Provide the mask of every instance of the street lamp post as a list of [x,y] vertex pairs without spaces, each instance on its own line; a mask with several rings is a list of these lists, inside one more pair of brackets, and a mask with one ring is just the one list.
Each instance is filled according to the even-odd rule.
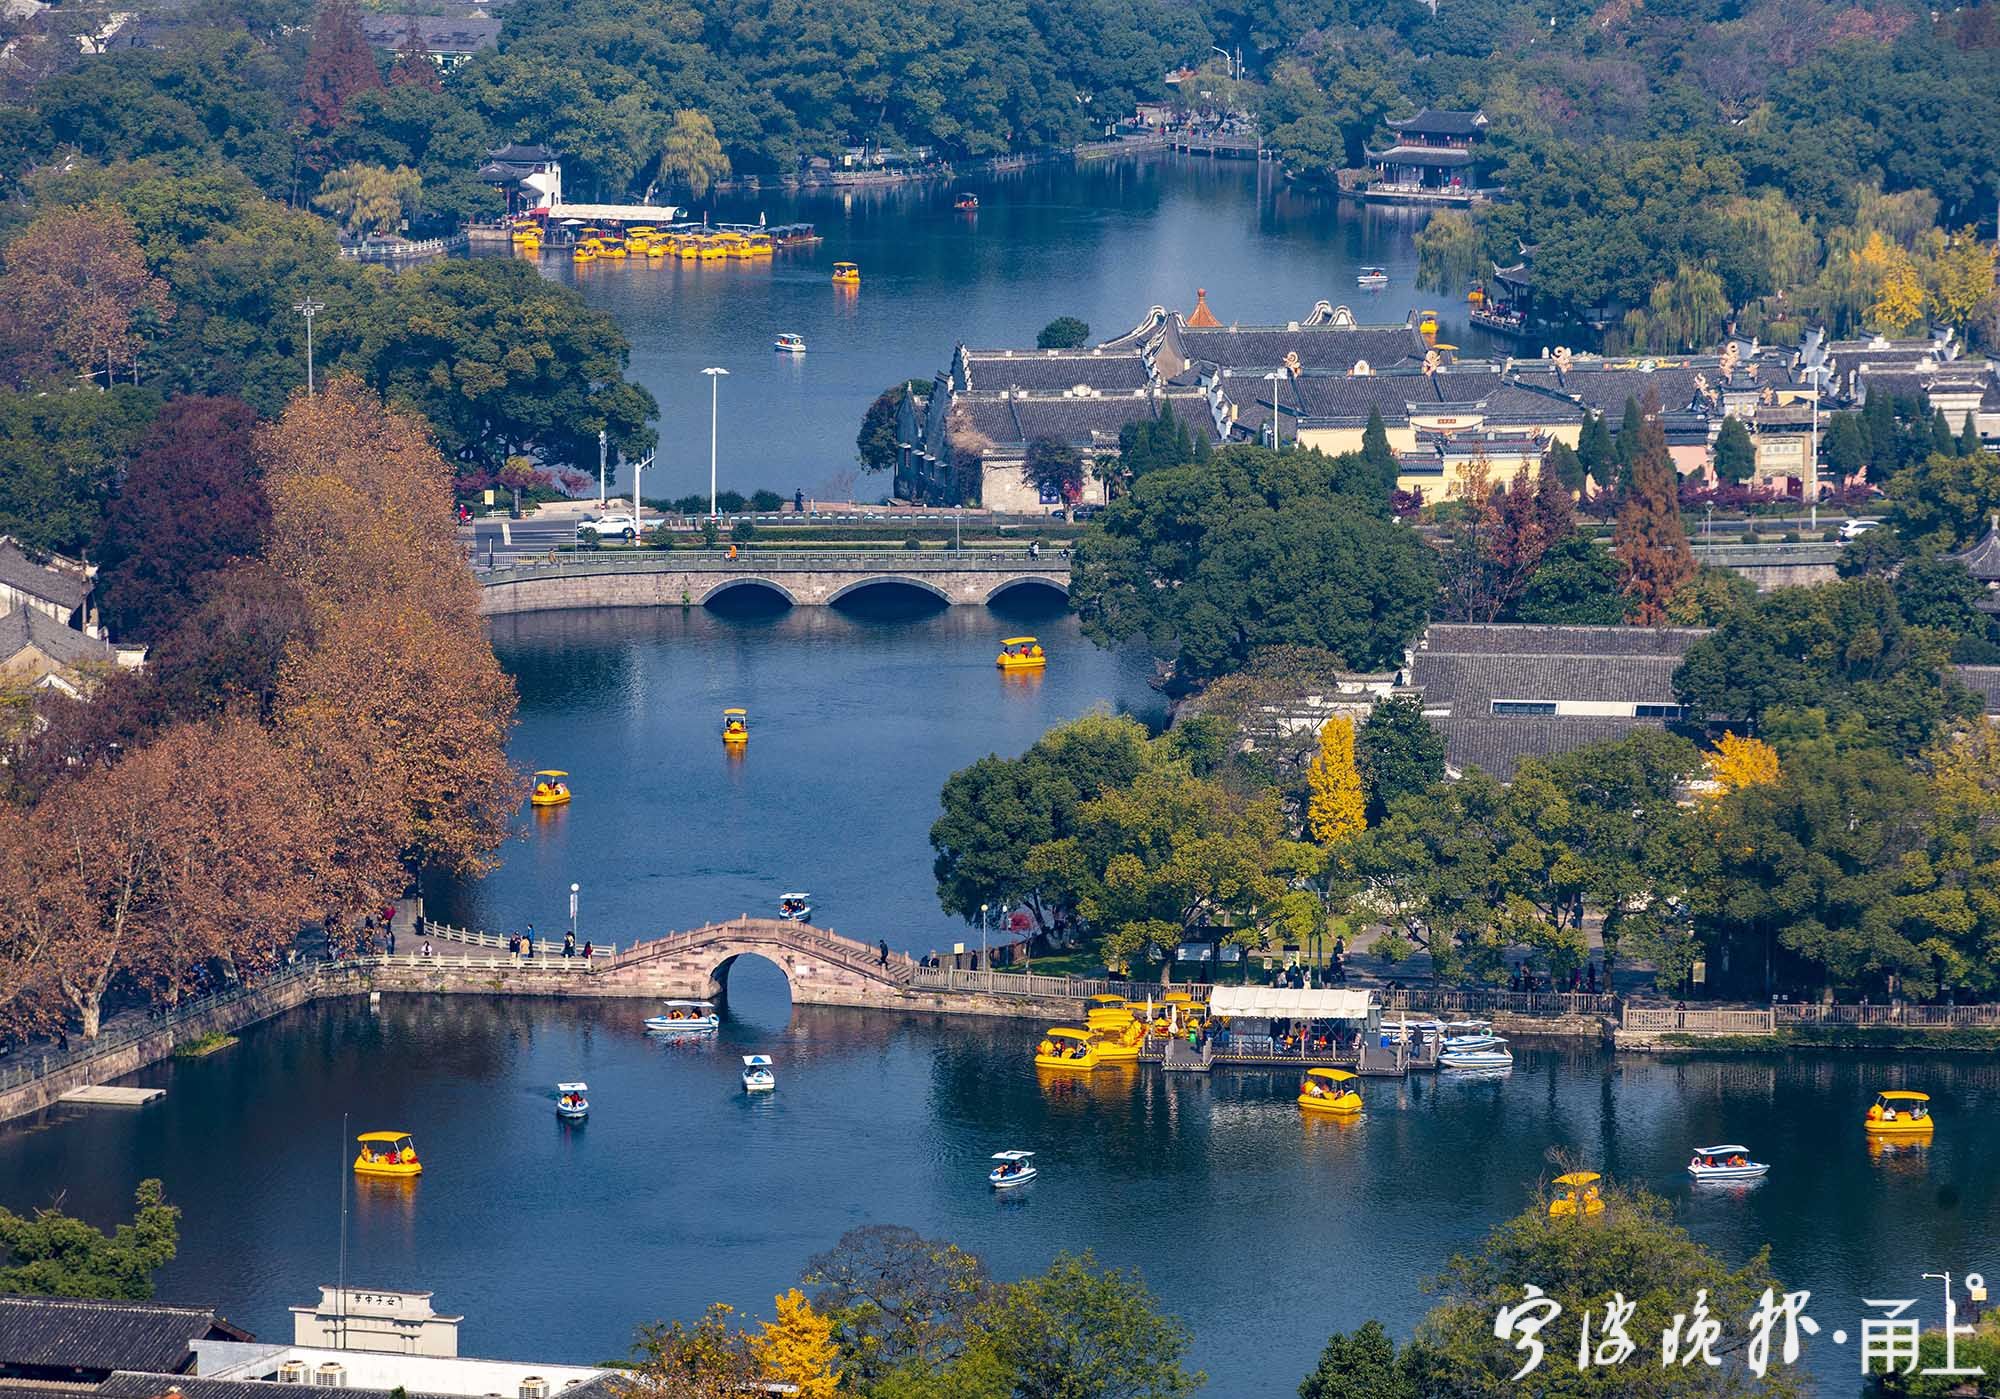
[[729,373],[727,369],[719,367],[709,367],[700,371],[711,378],[711,518],[718,516],[717,501],[716,463],[717,459],[717,428],[719,396],[719,379]]
[[635,543],[642,537],[642,483],[643,471],[652,463],[654,454],[650,453],[632,462],[634,479],[633,504],[633,524]]
[[314,299],[309,295],[294,305],[294,310],[304,318],[306,329],[306,351],[308,378],[308,396],[313,396],[315,390],[314,367],[314,345],[313,320],[317,313],[324,309],[324,303]]
[[578,931],[578,921],[580,884],[571,882],[569,893],[570,934],[573,941]]
[[606,496],[606,473],[608,453],[608,432],[601,428],[598,434],[598,443],[600,451],[600,487],[598,501],[600,508],[605,504]]
[[989,990],[992,985],[990,955],[988,944],[987,919],[989,905],[983,902],[980,907],[982,940],[981,962],[987,973]]
[[1267,376],[1273,386],[1272,399],[1272,446],[1274,451],[1281,450],[1281,420],[1279,402],[1279,387],[1282,381],[1281,372],[1274,371]]

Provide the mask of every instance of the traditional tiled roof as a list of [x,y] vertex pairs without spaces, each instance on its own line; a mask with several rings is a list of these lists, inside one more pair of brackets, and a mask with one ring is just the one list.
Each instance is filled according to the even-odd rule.
[[0,664],[7,662],[31,646],[61,665],[110,664],[115,660],[115,650],[109,643],[64,625],[33,608],[15,607],[0,614]]
[[1175,394],[1137,393],[1084,397],[971,393],[956,394],[948,419],[951,434],[969,433],[984,439],[989,447],[1003,450],[1024,448],[1027,443],[1047,437],[1078,446],[1114,444],[1123,426],[1157,414],[1162,403],[1171,403],[1177,416],[1194,432],[1212,432],[1212,418],[1205,395],[1191,392]]
[[[286,1383],[264,1380],[224,1379],[121,1371],[110,1376],[96,1392],[105,1399],[160,1399],[171,1387],[185,1399],[388,1399],[399,1392],[409,1399],[464,1399],[454,1396],[405,1389],[387,1390]],[[600,1376],[561,1391],[562,1399],[611,1399],[622,1390],[609,1376]]]
[[89,583],[83,578],[61,569],[53,569],[37,563],[26,555],[11,538],[0,537],[0,583],[37,598],[71,610],[81,607],[88,597]]
[[1953,667],[1952,675],[1959,683],[1982,699],[1986,715],[2000,715],[2000,666],[1990,665],[1960,665]]
[[118,1370],[144,1370],[159,1375],[177,1375],[192,1362],[191,1341],[199,1339],[249,1340],[248,1334],[228,1324],[211,1308],[128,1301],[99,1301],[33,1296],[0,1296],[0,1367],[10,1371],[78,1371],[107,1373]]
[[1573,626],[1509,623],[1438,623],[1431,623],[1417,642],[1417,650],[1481,654],[1608,656],[1618,655],[1679,656],[1711,633],[1707,628],[1649,628],[1626,626]]
[[1137,350],[1019,351],[963,349],[957,359],[962,388],[974,391],[1016,388],[1033,392],[1064,392],[1081,385],[1103,393],[1129,392],[1148,386],[1152,375],[1144,357]]
[[2000,520],[1995,520],[1982,538],[1968,549],[1946,557],[1963,564],[1974,579],[1987,584],[2000,582]]
[[1391,164],[1422,165],[1438,167],[1459,167],[1472,165],[1477,157],[1472,151],[1459,148],[1399,144],[1385,149],[1369,149],[1364,153],[1372,161]]
[[1421,134],[1455,136],[1469,136],[1481,131],[1487,126],[1487,119],[1481,111],[1438,110],[1425,107],[1414,116],[1398,120],[1385,121],[1384,125],[1391,130]]
[[1420,363],[1429,347],[1414,326],[1343,326],[1302,324],[1297,327],[1235,327],[1198,330],[1190,320],[1180,334],[1180,344],[1189,359],[1215,365],[1219,370],[1242,374],[1267,373],[1285,366],[1287,355],[1296,354],[1303,369],[1348,372],[1360,361],[1379,371]]
[[559,159],[558,155],[550,149],[539,144],[529,144],[510,142],[489,153],[488,159],[500,163],[525,165],[551,162]]
[[358,17],[362,33],[369,44],[376,49],[399,49],[406,43],[412,27],[416,31],[418,45],[427,52],[450,54],[470,54],[497,44],[501,23],[494,19],[462,18],[396,13],[364,12]]
[[1205,288],[1198,288],[1195,308],[1185,321],[1186,326],[1199,329],[1219,326],[1221,324],[1206,303]]
[[1446,717],[1433,716],[1430,721],[1445,739],[1447,766],[1459,774],[1476,767],[1503,781],[1512,781],[1520,762],[1528,758],[1551,757],[1597,743],[1614,742],[1639,729],[1659,729],[1665,727],[1663,720],[1612,716],[1573,717],[1569,716],[1491,717],[1454,715]]
[[1475,717],[1489,714],[1492,701],[1535,701],[1666,704],[1677,703],[1673,677],[1682,659],[1677,655],[1482,654],[1418,652],[1412,656],[1411,683],[1423,691],[1426,706],[1449,707],[1453,713]]
[[1287,384],[1283,396],[1288,405],[1294,405],[1305,423],[1341,424],[1367,420],[1371,409],[1380,410],[1385,420],[1407,418],[1411,404],[1434,410],[1445,404],[1474,405],[1505,388],[1498,371],[1484,370],[1450,370],[1431,375],[1407,373],[1348,376],[1303,376]]

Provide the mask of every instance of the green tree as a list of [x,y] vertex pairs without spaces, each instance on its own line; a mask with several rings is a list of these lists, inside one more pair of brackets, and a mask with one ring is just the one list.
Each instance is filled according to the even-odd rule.
[[1581,428],[1577,456],[1588,477],[1600,489],[1614,488],[1620,481],[1617,451],[1603,414],[1586,412]]
[[1079,804],[1134,780],[1147,760],[1144,729],[1129,718],[1089,715],[1049,731],[1018,759],[990,755],[951,775],[941,793],[942,812],[929,831],[940,904],[944,911],[975,922],[983,905],[993,910],[1026,909],[1041,936],[1061,935],[1069,930],[1076,913],[1060,889],[1036,877],[1029,865],[1035,848],[1074,835]]
[[1393,663],[1423,620],[1433,588],[1429,554],[1415,534],[1392,523],[1379,510],[1365,466],[1351,487],[1344,476],[1360,459],[1234,446],[1218,450],[1209,461],[1143,475],[1077,548],[1071,594],[1088,636],[1105,643],[1146,635],[1157,654],[1172,659],[1174,682],[1188,686],[1239,667],[1259,647],[1311,645],[1341,655],[1350,666],[1364,669]]
[[120,1223],[110,1235],[53,1207],[38,1209],[28,1218],[0,1206],[0,1292],[83,1298],[146,1300],[154,1294],[153,1274],[176,1256],[181,1209],[166,1202],[160,1179],[142,1180],[135,1193],[135,1215],[129,1223]]
[[1397,1347],[1378,1321],[1370,1320],[1350,1334],[1336,1333],[1329,1338],[1314,1369],[1299,1386],[1300,1399],[1420,1399],[1414,1383],[1398,1362]]
[[814,1308],[831,1319],[843,1374],[860,1386],[876,1386],[887,1376],[900,1372],[914,1385],[926,1384],[962,1352],[993,1287],[981,1259],[946,1241],[926,1238],[903,1226],[871,1225],[848,1229],[832,1248],[809,1259],[802,1279],[811,1289]]
[[1699,564],[1691,577],[1676,590],[1667,607],[1667,620],[1672,626],[1714,627],[1755,605],[1758,594],[1755,582],[1727,567]]
[[1827,467],[1842,480],[1850,479],[1863,472],[1868,464],[1869,452],[1866,429],[1858,413],[1842,413],[1831,414],[1826,421],[1822,442],[1821,456]]
[[1443,209],[1432,216],[1415,238],[1419,258],[1417,280],[1419,287],[1436,292],[1457,293],[1484,270],[1484,251],[1478,229],[1471,214]]
[[28,548],[82,554],[97,531],[101,514],[162,401],[154,389],[120,385],[106,392],[27,394],[0,391],[0,534],[11,535]]
[[1621,593],[1618,562],[1609,550],[1582,536],[1572,536],[1546,551],[1515,608],[1514,620],[1529,623],[1600,626],[1616,625],[1623,622],[1627,603]]
[[1081,1255],[1059,1254],[1046,1273],[1017,1282],[999,1291],[981,1314],[977,1347],[989,1353],[1009,1382],[1004,1394],[1020,1399],[1181,1399],[1197,1393],[1207,1376],[1184,1368],[1191,1337],[1184,1324],[1160,1311],[1137,1271],[1101,1268],[1091,1253]]
[[1367,797],[1367,820],[1377,824],[1392,803],[1401,796],[1424,793],[1445,778],[1445,745],[1443,737],[1424,716],[1420,702],[1408,696],[1392,696],[1378,703],[1355,733],[1355,759]]
[[1581,492],[1585,487],[1586,469],[1577,451],[1559,440],[1551,444],[1543,465],[1544,472],[1552,476],[1564,489],[1573,494]]
[[915,396],[919,401],[919,412],[931,386],[927,381],[911,380],[886,389],[873,401],[865,414],[856,442],[857,454],[862,464],[871,471],[891,469],[897,464],[901,446],[900,417],[905,400]]
[[1045,496],[1053,496],[1062,503],[1066,511],[1071,510],[1081,497],[1084,479],[1084,461],[1076,448],[1058,439],[1043,437],[1031,441],[1027,446],[1023,468],[1024,479]]
[[1063,316],[1049,322],[1037,335],[1037,347],[1044,350],[1081,348],[1088,343],[1090,332],[1089,324],[1074,316]]
[[1972,578],[1962,563],[1933,556],[1923,556],[1906,561],[1897,573],[1893,585],[1898,612],[1906,625],[1931,629],[1954,638],[1983,633],[1986,621],[1977,606],[1986,598],[1986,589]]
[[1641,451],[1641,440],[1644,434],[1644,415],[1637,399],[1627,397],[1620,426],[1614,442],[1617,471],[1616,484],[1622,488],[1629,488],[1631,471]]
[[1451,1258],[1436,1284],[1440,1300],[1422,1322],[1403,1359],[1420,1395],[1481,1395],[1511,1393],[1524,1357],[1494,1333],[1496,1314],[1521,1302],[1532,1284],[1562,1308],[1539,1335],[1549,1351],[1541,1372],[1553,1380],[1558,1365],[1563,1394],[1579,1396],[1628,1395],[1632,1382],[1621,1366],[1576,1369],[1562,1358],[1575,1357],[1586,1312],[1599,1316],[1614,1292],[1635,1306],[1627,1328],[1632,1338],[1658,1338],[1688,1314],[1692,1299],[1705,1290],[1709,1312],[1725,1321],[1723,1338],[1713,1347],[1721,1367],[1699,1365],[1650,1370],[1647,1391],[1650,1395],[1708,1399],[1721,1395],[1791,1395],[1799,1382],[1778,1366],[1761,1382],[1749,1373],[1745,1361],[1747,1326],[1732,1323],[1748,1318],[1767,1289],[1782,1297],[1783,1289],[1770,1274],[1767,1249],[1733,1269],[1674,1223],[1669,1205],[1656,1197],[1607,1186],[1604,1213],[1586,1217],[1551,1217],[1541,1201],[1495,1230],[1477,1250]]
[[422,182],[417,172],[407,166],[387,167],[356,163],[329,172],[313,200],[314,207],[333,215],[350,238],[362,238],[371,234],[396,231],[407,214],[420,202]]
[[713,184],[728,177],[732,166],[719,141],[712,120],[699,110],[683,109],[675,112],[659,160],[660,178],[675,181],[687,189],[695,201],[704,198]]
[[1755,468],[1755,449],[1746,427],[1735,415],[1725,417],[1713,448],[1713,462],[1717,477],[1726,484],[1739,485],[1751,478]]
[[1385,424],[1378,406],[1371,403],[1368,420],[1364,430],[1361,447],[1362,458],[1381,481],[1381,488],[1385,496],[1395,490],[1400,470],[1400,463],[1388,440]]

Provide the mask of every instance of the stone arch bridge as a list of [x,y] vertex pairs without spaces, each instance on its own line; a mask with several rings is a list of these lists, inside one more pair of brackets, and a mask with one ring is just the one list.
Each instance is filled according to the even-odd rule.
[[639,942],[596,964],[594,994],[630,992],[673,998],[708,999],[726,995],[730,969],[740,956],[755,955],[774,963],[785,975],[794,1003],[875,1006],[905,1001],[911,985],[914,962],[907,954],[891,952],[885,963],[878,948],[809,924],[748,916]]
[[950,605],[984,605],[1017,588],[1042,588],[1067,596],[1070,578],[1069,562],[1052,550],[1036,560],[1022,551],[805,551],[745,549],[733,560],[724,549],[574,556],[558,553],[554,560],[491,570],[481,574],[483,613],[497,615],[557,609],[632,606],[704,606],[736,590],[760,590],[794,606],[827,606],[871,588],[891,586],[927,593]]

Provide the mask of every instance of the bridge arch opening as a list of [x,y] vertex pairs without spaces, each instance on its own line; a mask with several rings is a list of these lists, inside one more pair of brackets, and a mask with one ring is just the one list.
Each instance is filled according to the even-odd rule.
[[890,619],[928,614],[949,606],[951,601],[949,595],[931,583],[917,578],[889,575],[857,580],[842,587],[827,597],[828,605]]
[[1004,598],[1011,602],[1042,608],[1066,606],[1069,595],[1068,587],[1056,579],[1041,577],[1021,577],[1004,580],[988,592],[984,600],[989,606]]
[[790,978],[782,966],[761,954],[744,951],[725,956],[710,972],[710,994],[726,1011],[730,1020],[762,1026],[782,1027],[789,1021],[793,1000]]
[[699,598],[701,605],[715,611],[732,615],[767,615],[781,612],[795,605],[795,599],[787,589],[772,580],[756,577],[731,578],[711,588]]

